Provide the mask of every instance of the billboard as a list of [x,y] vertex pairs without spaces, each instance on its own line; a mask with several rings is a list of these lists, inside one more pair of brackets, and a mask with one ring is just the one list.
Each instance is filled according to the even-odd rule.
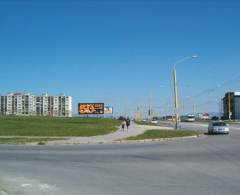
[[79,114],[104,114],[104,103],[79,103],[78,106],[78,110]]
[[104,108],[104,114],[113,114],[113,107],[107,106],[105,107]]

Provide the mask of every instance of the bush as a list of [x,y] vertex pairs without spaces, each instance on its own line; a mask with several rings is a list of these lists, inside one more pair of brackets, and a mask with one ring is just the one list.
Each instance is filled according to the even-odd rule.
[[214,116],[210,119],[213,120],[219,120],[219,117],[218,116]]
[[126,118],[122,116],[121,116],[117,119],[119,120],[123,120],[121,121],[126,120]]

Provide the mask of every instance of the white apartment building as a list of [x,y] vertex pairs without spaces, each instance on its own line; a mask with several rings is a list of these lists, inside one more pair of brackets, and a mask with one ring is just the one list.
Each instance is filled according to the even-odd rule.
[[72,97],[70,96],[66,96],[63,94],[58,95],[60,96],[50,96],[47,94],[43,94],[42,96],[38,96],[32,95],[29,93],[11,93],[9,94],[0,96],[0,115],[6,115],[29,116],[43,116],[66,117],[71,117],[72,115]]

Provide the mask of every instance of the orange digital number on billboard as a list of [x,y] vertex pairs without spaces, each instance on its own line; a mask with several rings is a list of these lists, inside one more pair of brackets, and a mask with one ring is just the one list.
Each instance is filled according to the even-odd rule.
[[78,106],[78,110],[79,114],[104,114],[104,103],[79,103]]

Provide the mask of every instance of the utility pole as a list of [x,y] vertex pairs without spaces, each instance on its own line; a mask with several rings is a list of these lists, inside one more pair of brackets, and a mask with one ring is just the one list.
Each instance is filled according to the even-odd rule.
[[153,115],[152,110],[152,99],[151,95],[149,99],[148,112],[148,120],[151,121],[153,116],[151,115]]
[[178,105],[178,100],[177,87],[177,83],[176,72],[176,68],[174,65],[173,73],[174,89],[174,98],[175,114],[175,129],[178,129],[179,125],[179,121],[178,118],[179,120]]
[[231,109],[231,95],[229,91],[228,96],[228,108],[229,120],[231,120],[231,114],[232,116]]
[[166,119],[166,108],[164,106],[162,109],[162,118],[163,120]]
[[195,117],[196,114],[196,106],[194,102],[193,107],[193,113]]
[[194,99],[193,101],[193,114],[195,117],[196,113],[196,105]]
[[219,105],[219,117],[220,119],[223,115],[223,111],[224,113],[223,108],[223,100],[220,100]]
[[177,61],[173,66],[173,73],[174,89],[174,99],[175,115],[175,129],[179,129],[179,118],[178,101],[177,86],[176,71],[176,65],[181,63],[185,61],[193,58],[197,58],[199,56],[195,55],[191,55],[193,56],[187,56]]
[[186,102],[182,101],[182,107],[181,105],[182,109],[182,114],[186,115],[185,114],[185,103]]

